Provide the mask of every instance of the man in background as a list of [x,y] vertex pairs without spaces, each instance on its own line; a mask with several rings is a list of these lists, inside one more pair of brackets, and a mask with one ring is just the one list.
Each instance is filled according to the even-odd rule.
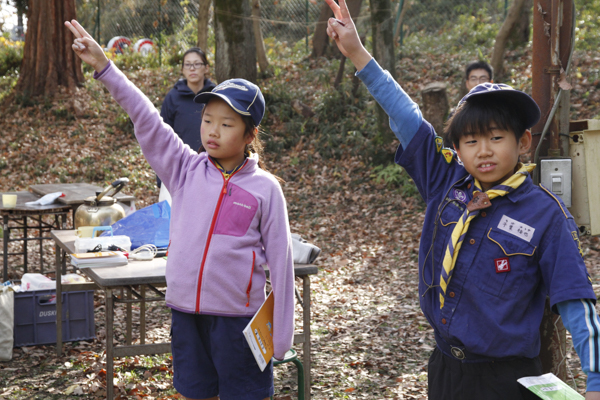
[[475,61],[468,64],[465,70],[466,85],[467,93],[476,86],[482,83],[493,82],[493,69],[487,62],[483,61]]

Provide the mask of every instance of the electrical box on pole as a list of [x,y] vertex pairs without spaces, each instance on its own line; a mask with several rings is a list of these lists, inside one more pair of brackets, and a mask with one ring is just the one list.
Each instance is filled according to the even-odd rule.
[[576,130],[569,132],[570,143],[569,148],[569,155],[573,163],[573,188],[572,193],[573,201],[569,210],[573,216],[581,235],[600,235],[600,120],[588,120],[586,121],[576,121],[572,124]]

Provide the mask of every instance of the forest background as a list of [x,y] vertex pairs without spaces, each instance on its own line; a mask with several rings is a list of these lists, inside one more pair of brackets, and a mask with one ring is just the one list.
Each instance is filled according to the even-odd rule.
[[[432,332],[420,311],[416,294],[418,243],[425,208],[409,177],[391,161],[398,142],[379,130],[376,105],[362,84],[356,82],[351,64],[344,63],[329,44],[318,56],[313,41],[322,2],[298,0],[262,0],[261,29],[269,67],[256,77],[268,104],[263,126],[268,168],[287,182],[282,186],[288,201],[292,231],[324,249],[317,262],[320,274],[312,278],[313,399],[355,398],[426,399],[426,361],[434,345]],[[23,53],[23,42],[15,40],[14,31],[0,27],[0,191],[27,190],[29,184],[82,181],[104,186],[123,175],[131,180],[126,191],[136,196],[138,209],[158,201],[154,175],[138,147],[129,118],[91,76],[91,70],[84,68],[85,83],[73,93],[61,88],[50,97],[28,97],[16,90]],[[477,58],[490,61],[498,31],[512,2],[455,0],[408,1],[404,15],[398,11],[400,0],[388,2],[396,29],[393,47],[396,78],[410,95],[422,106],[420,90],[430,82],[446,82],[449,104],[456,104],[464,92],[464,66]],[[180,74],[181,53],[199,41],[197,27],[198,1],[157,1],[154,8],[144,1],[76,1],[78,17],[104,46],[113,36],[126,35],[134,41],[149,36],[162,47],[146,58],[129,50],[120,55],[109,51],[111,58],[158,107]],[[65,356],[56,357],[53,346],[15,348],[12,361],[0,363],[0,398],[17,399],[100,398],[105,395],[103,297],[96,292],[95,301],[97,341],[67,343]],[[576,1],[576,41],[571,75],[571,119],[600,118],[600,0]],[[176,398],[172,385],[172,365],[169,355],[118,359],[115,379],[121,398]],[[531,41],[516,32],[504,55],[505,73],[495,80],[531,93]],[[169,312],[162,306],[148,306],[150,341],[167,339],[169,330]],[[286,365],[276,368],[276,399],[296,398],[295,369]],[[600,284],[599,244],[597,238],[584,237],[582,243],[594,285]],[[583,393],[585,380],[570,342],[564,360],[568,366],[569,383]],[[364,0],[356,23],[368,49],[372,49],[371,2]],[[215,61],[215,37],[210,23],[205,45],[212,65]],[[21,261],[10,259],[10,278],[18,279],[22,270]],[[54,261],[52,246],[45,251],[46,265]],[[123,310],[118,310],[117,330],[123,323]],[[523,14],[536,12],[531,5],[525,7]],[[529,37],[531,24],[522,25]],[[114,340],[122,344],[125,338],[120,334]]]

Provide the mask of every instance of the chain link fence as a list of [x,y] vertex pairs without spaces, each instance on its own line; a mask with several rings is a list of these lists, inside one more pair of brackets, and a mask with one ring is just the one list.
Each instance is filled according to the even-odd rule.
[[[182,49],[197,45],[197,20],[199,9],[199,0],[77,0],[77,17],[96,39],[106,47],[113,38],[122,37],[129,38],[132,47],[137,40],[147,38],[158,44],[164,44],[166,40]],[[509,0],[390,0],[390,18],[394,18],[394,26],[401,44],[404,36],[420,32],[436,32],[462,15],[472,15],[483,12],[492,17],[492,22],[500,21],[504,18]],[[308,40],[314,33],[321,9],[326,2],[320,0],[260,0],[262,37],[295,43],[300,40]],[[363,0],[360,18],[360,28],[370,32],[370,0]]]

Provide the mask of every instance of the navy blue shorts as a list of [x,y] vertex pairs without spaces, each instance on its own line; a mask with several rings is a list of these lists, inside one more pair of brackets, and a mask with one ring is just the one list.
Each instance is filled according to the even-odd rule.
[[540,400],[537,396],[520,384],[517,379],[527,376],[535,376],[542,375],[542,367],[539,357],[532,359],[522,357],[506,360],[499,360],[491,362],[485,362],[463,363],[459,360],[444,354],[436,347],[429,360],[428,369],[428,400],[435,400],[522,400]]
[[171,345],[173,358],[174,386],[179,393],[188,398],[201,399],[219,396],[221,400],[237,399],[242,400],[261,400],[274,394],[272,360],[262,372],[252,353],[242,332],[251,319],[250,317],[226,317],[189,314],[172,310],[172,336]]

